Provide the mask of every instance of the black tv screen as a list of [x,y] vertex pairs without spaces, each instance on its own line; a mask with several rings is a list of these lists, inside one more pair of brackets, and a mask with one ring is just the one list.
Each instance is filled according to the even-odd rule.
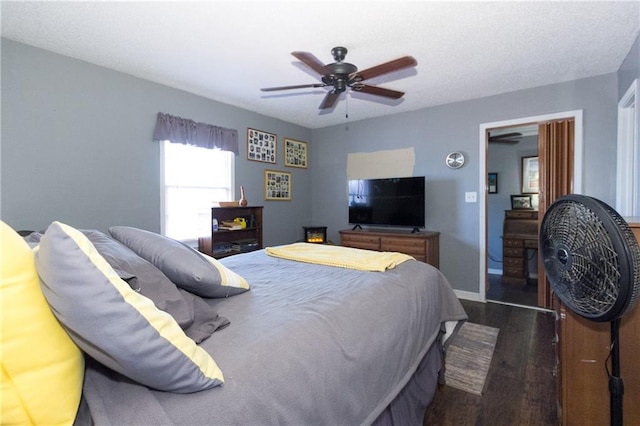
[[401,178],[368,179],[354,180],[348,181],[349,223],[357,225],[371,225],[409,227],[417,228],[425,226],[425,177],[405,177]]

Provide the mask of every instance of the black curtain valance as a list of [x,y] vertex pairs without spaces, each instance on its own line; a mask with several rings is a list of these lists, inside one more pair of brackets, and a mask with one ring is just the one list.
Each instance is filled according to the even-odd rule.
[[237,155],[239,154],[238,135],[237,130],[224,128],[204,123],[198,123],[192,120],[169,115],[170,114],[157,113],[157,120],[154,132],[153,141],[160,141],[168,140],[173,143],[177,143],[201,147],[211,149],[220,149],[226,151],[230,151]]

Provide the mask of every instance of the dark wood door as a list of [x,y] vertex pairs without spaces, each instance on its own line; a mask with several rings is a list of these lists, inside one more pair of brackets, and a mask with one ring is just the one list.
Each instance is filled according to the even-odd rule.
[[[575,120],[573,118],[562,120],[556,120],[544,123],[539,123],[539,133],[538,137],[539,149],[539,172],[540,184],[538,221],[541,222],[547,208],[558,198],[564,195],[572,193],[574,189],[574,179]],[[542,257],[539,252],[538,259],[539,264],[538,271],[538,306],[553,309],[552,293],[542,263]]]

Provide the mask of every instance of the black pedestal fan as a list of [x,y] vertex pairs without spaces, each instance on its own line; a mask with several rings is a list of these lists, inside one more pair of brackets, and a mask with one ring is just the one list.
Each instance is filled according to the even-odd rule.
[[633,308],[640,294],[640,249],[637,241],[628,225],[618,213],[604,202],[591,197],[572,194],[557,199],[544,214],[540,229],[540,245],[545,271],[553,291],[568,308],[582,317],[594,321],[611,323],[611,371],[607,368],[609,375],[609,386],[611,406],[611,425],[621,426],[623,417],[623,383],[620,373],[619,357],[620,351],[619,332],[621,317]]

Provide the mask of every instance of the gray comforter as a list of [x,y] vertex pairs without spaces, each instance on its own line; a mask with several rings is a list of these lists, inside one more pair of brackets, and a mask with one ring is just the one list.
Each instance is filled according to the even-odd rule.
[[265,425],[270,424],[311,425],[351,425],[372,423],[397,395],[414,373],[420,361],[438,337],[444,321],[466,320],[466,314],[445,278],[437,269],[418,261],[408,261],[387,272],[366,272],[304,263],[274,258],[260,251],[225,258],[223,264],[245,277],[251,286],[251,291],[225,299],[212,299],[206,301],[232,324],[200,343],[213,357],[224,373],[225,383],[220,387],[192,394],[178,394],[155,391],[139,385],[93,362],[88,361],[84,387],[84,396],[95,424],[178,424]]

